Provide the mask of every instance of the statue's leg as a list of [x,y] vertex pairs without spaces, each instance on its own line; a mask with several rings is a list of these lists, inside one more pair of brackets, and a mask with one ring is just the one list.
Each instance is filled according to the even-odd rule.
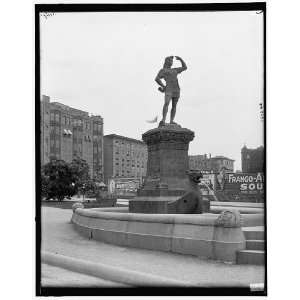
[[171,100],[171,95],[169,93],[165,93],[165,102],[163,108],[163,118],[161,122],[164,123],[165,123],[166,118],[168,110],[168,107]]
[[170,121],[171,125],[173,122],[173,124],[175,123],[174,120],[176,113],[176,108],[179,97],[173,97],[172,100],[172,107],[170,117]]

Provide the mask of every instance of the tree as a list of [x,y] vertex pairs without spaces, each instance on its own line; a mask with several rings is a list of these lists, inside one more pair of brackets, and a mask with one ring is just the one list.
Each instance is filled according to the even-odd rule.
[[56,199],[61,202],[65,197],[72,197],[76,192],[76,188],[75,184],[73,180],[75,176],[72,176],[72,170],[69,164],[62,160],[51,160],[50,162],[43,166],[42,171],[42,194],[48,199]]
[[90,179],[89,172],[89,166],[86,161],[78,157],[74,158],[70,164],[70,167],[73,181],[77,186],[81,184],[81,182],[84,182]]
[[42,168],[41,171],[41,196],[43,197],[47,197],[48,193],[49,179],[49,177],[45,175],[44,168]]
[[75,183],[75,188],[76,190],[81,192],[83,196],[84,197],[87,191],[89,191],[94,188],[93,183],[90,177],[89,172],[89,166],[86,161],[78,157],[77,157],[70,163],[70,167],[71,169],[73,182]]
[[83,201],[84,199],[84,198],[87,193],[92,194],[94,195],[97,189],[97,187],[95,181],[92,179],[87,179],[86,181],[82,181],[80,187],[79,185],[79,190],[80,192],[83,196]]
[[97,162],[94,166],[94,179],[99,182],[103,181],[103,174],[102,165],[98,163]]

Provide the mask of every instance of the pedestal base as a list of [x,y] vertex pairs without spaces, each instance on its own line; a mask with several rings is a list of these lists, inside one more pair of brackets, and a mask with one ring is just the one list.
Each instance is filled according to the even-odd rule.
[[160,196],[158,197],[137,197],[129,201],[129,211],[133,213],[140,213],[161,214],[176,213],[176,205],[173,204],[180,198],[177,196]]
[[[188,155],[188,149],[189,143],[194,137],[194,132],[177,124],[166,124],[148,131],[144,133],[142,137],[148,148],[148,154],[147,175],[143,186],[138,192],[138,196],[129,202],[129,211],[137,213],[176,213],[178,210],[178,201],[189,189],[189,181],[186,172],[189,168]],[[197,200],[190,200],[181,204],[181,213],[188,213],[193,207],[197,206]]]
[[205,212],[209,212],[210,208],[210,203],[209,199],[202,198],[200,202],[197,196],[191,193],[185,195],[182,197],[171,196],[151,197],[137,197],[129,201],[129,212],[134,213],[157,214],[197,214]]

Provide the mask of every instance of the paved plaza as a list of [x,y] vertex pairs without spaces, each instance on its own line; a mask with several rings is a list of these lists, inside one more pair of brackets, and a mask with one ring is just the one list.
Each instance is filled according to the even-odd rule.
[[41,281],[42,286],[53,287],[66,287],[70,286],[83,287],[89,287],[93,288],[98,287],[122,287],[122,284],[113,282],[99,278],[78,273],[74,272],[61,268],[45,264],[42,264],[42,283]]
[[[264,266],[246,265],[236,265],[201,259],[197,257],[164,252],[133,248],[129,248],[108,244],[93,240],[89,240],[76,232],[70,222],[72,214],[72,210],[46,207],[42,207],[42,250],[92,262],[102,263],[107,265],[121,268],[188,282],[192,284],[203,286],[249,286],[250,283],[260,283],[264,282]],[[42,264],[42,284],[51,286],[74,285],[83,287],[84,286],[114,286],[117,284],[100,279],[75,273],[62,269]]]

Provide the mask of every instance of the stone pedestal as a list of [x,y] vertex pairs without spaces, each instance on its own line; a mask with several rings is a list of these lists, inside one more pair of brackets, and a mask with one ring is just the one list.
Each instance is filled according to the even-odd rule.
[[194,136],[194,132],[177,124],[167,124],[165,125],[148,131],[142,135],[143,141],[147,144],[148,150],[148,154],[147,175],[143,186],[138,192],[137,197],[129,202],[129,208],[130,212],[143,213],[172,213],[167,208],[171,202],[175,201],[187,191],[188,180],[186,172],[189,168],[188,152],[189,142],[193,140]]

